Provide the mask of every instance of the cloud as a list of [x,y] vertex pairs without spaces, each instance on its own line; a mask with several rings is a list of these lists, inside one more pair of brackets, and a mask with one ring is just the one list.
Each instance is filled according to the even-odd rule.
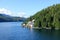
[[5,8],[0,8],[0,14],[4,14],[12,16],[22,17],[26,17],[26,13],[24,12],[18,12],[16,13],[9,10]]
[[0,8],[0,14],[12,15],[12,12],[9,10],[4,8]]
[[27,13],[23,12],[17,12],[19,13],[15,13],[15,16],[25,17],[25,14]]

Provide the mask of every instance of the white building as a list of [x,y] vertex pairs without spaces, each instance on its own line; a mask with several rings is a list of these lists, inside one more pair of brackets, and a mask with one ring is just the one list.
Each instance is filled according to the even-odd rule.
[[36,20],[31,20],[33,21],[29,21],[27,24],[27,28],[28,27],[32,28],[34,25],[34,21]]

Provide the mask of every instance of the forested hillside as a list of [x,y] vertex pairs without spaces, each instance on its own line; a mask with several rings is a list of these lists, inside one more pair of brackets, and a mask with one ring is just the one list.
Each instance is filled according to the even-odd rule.
[[60,29],[60,4],[55,4],[57,5],[53,5],[47,8],[43,9],[40,11],[39,11],[34,15],[28,18],[25,22],[26,23],[29,21],[33,20],[34,19],[35,19],[34,26],[35,27],[42,27],[42,28],[46,27],[50,28],[48,27],[53,28]]

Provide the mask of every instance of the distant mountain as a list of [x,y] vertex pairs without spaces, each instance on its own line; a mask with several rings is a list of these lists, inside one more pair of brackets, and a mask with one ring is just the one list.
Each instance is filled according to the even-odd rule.
[[21,21],[25,21],[26,18],[20,17],[15,17],[8,15],[4,14],[0,14],[0,22],[16,22]]

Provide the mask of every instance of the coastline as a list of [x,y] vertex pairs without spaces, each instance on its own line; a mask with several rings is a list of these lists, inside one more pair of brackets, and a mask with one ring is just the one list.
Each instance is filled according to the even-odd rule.
[[29,25],[28,26],[25,24],[21,25],[24,27],[35,29],[40,29],[38,30],[43,29],[54,30],[59,30],[59,28],[55,28],[53,29],[50,27],[33,27]]

